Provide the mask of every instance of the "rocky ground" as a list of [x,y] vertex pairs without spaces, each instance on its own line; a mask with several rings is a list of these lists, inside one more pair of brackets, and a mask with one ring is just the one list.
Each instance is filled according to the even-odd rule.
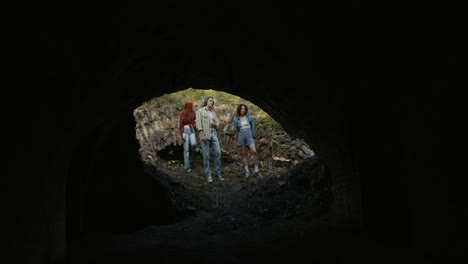
[[331,228],[328,212],[332,197],[329,187],[331,183],[326,167],[316,156],[303,161],[291,168],[261,168],[263,178],[245,177],[243,167],[237,160],[225,155],[222,164],[222,173],[224,181],[214,180],[211,184],[207,182],[202,169],[200,155],[192,156],[193,172],[188,174],[181,166],[175,166],[166,160],[158,160],[158,170],[153,170],[152,175],[159,180],[165,179],[177,217],[174,223],[166,225],[151,225],[132,233],[118,234],[91,240],[86,252],[76,254],[73,263],[171,263],[250,263],[280,261],[289,261],[306,263],[351,263],[355,260],[367,260],[370,255],[380,254],[379,249],[374,247],[369,251],[369,246],[359,235]]

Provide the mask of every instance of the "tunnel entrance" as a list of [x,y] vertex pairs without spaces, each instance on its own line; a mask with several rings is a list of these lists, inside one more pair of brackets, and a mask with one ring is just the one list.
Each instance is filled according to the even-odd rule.
[[[139,155],[144,164],[154,168],[153,179],[160,181],[164,181],[176,216],[190,215],[200,210],[205,211],[219,210],[220,206],[226,206],[237,209],[236,213],[247,212],[264,215],[281,213],[296,214],[288,211],[304,210],[308,207],[308,213],[317,214],[326,213],[331,203],[331,178],[324,164],[304,140],[291,138],[280,125],[261,109],[249,101],[224,92],[189,88],[182,91],[151,99],[134,110],[136,140],[140,143]],[[217,132],[221,150],[221,174],[223,179],[217,179],[214,174],[214,156],[212,151],[209,156],[214,182],[209,182],[204,168],[202,150],[198,135],[196,146],[189,148],[190,173],[184,167],[184,148],[179,126],[179,115],[187,99],[193,99],[195,111],[202,107],[204,98],[211,96],[215,99],[214,110],[220,123]],[[242,103],[248,105],[250,114],[254,119],[256,128],[255,141],[259,164],[260,173],[246,177],[246,173],[237,144],[237,135],[234,121],[237,115],[237,106]],[[253,209],[239,208],[252,195],[257,199],[257,205]],[[254,172],[254,165],[250,152],[248,158],[249,171]],[[274,197],[268,195],[281,193],[282,195]],[[277,201],[281,205],[274,205]]]
[[[136,124],[135,129],[136,137],[140,145],[139,153],[143,162],[162,169],[168,165],[174,167],[183,167],[184,161],[184,143],[179,126],[179,115],[182,110],[187,99],[193,99],[195,111],[202,106],[204,98],[211,95],[215,100],[214,110],[220,122],[217,133],[222,153],[221,157],[223,165],[234,164],[241,169],[239,175],[243,173],[243,166],[240,153],[237,144],[237,135],[234,121],[237,115],[236,111],[239,104],[243,103],[248,106],[248,113],[252,116],[255,123],[255,145],[258,155],[259,167],[266,175],[278,168],[290,168],[302,160],[312,157],[316,154],[304,140],[291,138],[279,124],[265,112],[253,103],[234,95],[219,91],[189,88],[185,90],[155,98],[144,103],[134,110],[134,116]],[[196,146],[190,149],[190,158],[201,158],[201,148],[199,136],[196,135]],[[190,165],[202,165],[203,161],[195,160]],[[249,165],[252,169],[254,165],[249,152]],[[210,155],[211,160],[214,155]]]
[[[207,245],[195,245],[177,235],[182,229],[187,235],[203,238],[204,243],[225,243],[217,240],[235,230],[241,240],[252,244],[250,234],[255,233],[262,241],[264,229],[272,225],[278,237],[288,237],[287,227],[291,221],[304,232],[309,228],[317,228],[325,223],[332,201],[331,178],[325,165],[302,139],[293,139],[269,116],[258,107],[250,102],[225,93],[211,90],[196,90],[190,88],[180,92],[159,97],[144,103],[133,111],[134,116],[128,116],[117,125],[118,129],[109,129],[110,133],[101,144],[91,170],[92,174],[87,176],[88,182],[75,185],[77,192],[82,192],[86,198],[81,202],[85,204],[83,221],[73,226],[81,226],[82,233],[75,236],[76,241],[100,239],[109,235],[124,247],[129,244],[125,237],[129,234],[141,241],[146,241],[145,236],[158,237],[168,237],[153,242],[194,247]],[[213,182],[208,182],[203,166],[203,160],[199,143],[189,151],[193,170],[189,173],[184,169],[183,148],[178,126],[179,113],[186,98],[195,98],[195,108],[200,108],[202,99],[209,95],[216,99],[215,110],[220,122],[218,135],[221,147],[221,174],[224,180],[214,177]],[[245,171],[238,151],[233,122],[237,105],[241,102],[246,103],[257,125],[257,131],[255,139],[259,160],[260,175],[245,177]],[[143,166],[125,152],[133,148]],[[127,133],[136,133],[130,142],[125,141]],[[135,128],[126,126],[136,120]],[[249,156],[249,166],[253,172],[253,165]],[[134,169],[125,171],[123,164]],[[257,230],[250,229],[256,226],[263,226]],[[213,233],[221,234],[216,237],[210,237]],[[210,155],[211,166],[214,156]],[[315,220],[317,225],[311,225]]]
[[[177,95],[171,94],[155,98],[134,109],[133,116],[129,115],[111,131],[97,156],[105,160],[96,159],[87,188],[87,194],[84,230],[92,241],[102,233],[112,232],[112,239],[123,247],[129,244],[128,234],[139,241],[151,241],[161,246],[167,243],[176,247],[206,247],[212,243],[221,245],[226,242],[217,240],[234,232],[239,235],[238,240],[253,244],[259,243],[250,234],[255,234],[259,241],[271,239],[263,233],[271,227],[276,237],[287,240],[290,233],[289,226],[294,225],[301,234],[311,229],[326,230],[327,218],[333,198],[331,177],[324,163],[302,139],[293,139],[274,120],[252,103],[240,98],[231,105],[225,104],[231,99],[222,92],[210,90],[195,90],[195,108],[200,107],[202,98],[212,94],[216,101],[215,109],[220,120],[219,137],[221,145],[221,171],[224,181],[216,179],[209,184],[203,169],[202,153],[196,148],[189,153],[194,170],[189,174],[183,168],[183,145],[179,134],[178,121],[179,113],[187,96],[183,90]],[[236,134],[232,132],[236,106],[240,102],[245,102],[255,119],[258,131],[255,138],[260,164],[261,177],[246,177],[236,144]],[[133,161],[129,168],[134,168],[124,173],[122,164],[129,165],[129,156],[126,150],[135,149],[134,155],[139,157],[144,166]],[[185,235],[200,237],[204,241],[200,244],[180,238],[181,229]],[[131,142],[123,141],[127,134],[131,134]],[[102,186],[110,190],[104,196]],[[135,127],[127,126],[135,123]]]

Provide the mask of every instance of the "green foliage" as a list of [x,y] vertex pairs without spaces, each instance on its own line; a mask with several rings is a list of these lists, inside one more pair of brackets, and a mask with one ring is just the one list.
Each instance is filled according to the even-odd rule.
[[205,98],[208,96],[213,96],[216,106],[227,105],[228,108],[236,109],[238,104],[243,103],[247,104],[249,107],[249,112],[255,119],[257,130],[266,132],[269,131],[282,130],[282,126],[275,121],[265,112],[257,106],[249,101],[242,98],[241,97],[224,92],[210,89],[198,89],[188,88],[188,89],[154,98],[153,98],[149,104],[157,107],[164,105],[171,104],[175,106],[178,111],[182,110],[187,99],[193,99],[197,108],[201,107]]
[[256,118],[256,125],[258,130],[271,131],[279,130],[283,130],[283,129],[280,124],[275,121],[269,116],[265,113],[264,115],[258,115]]
[[177,160],[169,160],[168,163],[170,166],[175,167],[182,167],[184,166],[183,161]]

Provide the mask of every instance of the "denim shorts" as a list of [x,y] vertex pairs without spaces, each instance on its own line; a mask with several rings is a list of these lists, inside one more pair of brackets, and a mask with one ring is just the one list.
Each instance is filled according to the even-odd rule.
[[238,138],[238,146],[247,146],[254,143],[254,141],[251,129],[242,129],[239,131]]

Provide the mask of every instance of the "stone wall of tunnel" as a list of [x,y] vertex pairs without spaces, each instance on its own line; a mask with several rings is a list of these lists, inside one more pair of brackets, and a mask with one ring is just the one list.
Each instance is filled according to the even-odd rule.
[[[252,6],[244,24],[218,10],[208,12],[196,3],[188,10],[178,5],[166,13],[156,12],[106,11],[82,20],[83,15],[35,20],[39,35],[25,51],[30,72],[23,72],[28,82],[20,89],[13,89],[8,111],[7,139],[13,143],[13,153],[7,165],[8,178],[9,254],[18,263],[52,263],[67,252],[67,241],[80,232],[82,196],[80,187],[87,178],[93,185],[96,201],[103,206],[110,203],[114,194],[100,196],[99,185],[107,192],[112,181],[120,181],[113,189],[118,191],[128,178],[136,177],[128,196],[144,185],[143,192],[132,198],[138,203],[164,190],[145,181],[143,170],[138,162],[138,143],[135,139],[132,111],[143,102],[160,95],[189,88],[214,89],[234,94],[253,102],[264,110],[283,126],[289,135],[305,139],[330,168],[334,183],[333,219],[338,228],[348,225],[362,227],[367,234],[383,244],[403,246],[431,253],[446,250],[449,240],[457,231],[456,213],[450,212],[455,205],[445,174],[431,167],[441,163],[431,150],[440,144],[440,127],[433,126],[441,119],[438,106],[442,92],[454,85],[452,77],[458,72],[451,59],[431,53],[431,57],[410,55],[396,48],[381,49],[359,44],[339,45],[353,39],[373,40],[356,34],[344,19],[356,14],[351,12],[336,20],[344,22],[333,30],[317,27],[308,14],[289,16],[290,20],[279,20],[270,13],[275,22],[253,23],[265,5]],[[141,219],[160,219],[158,215],[143,215],[143,210],[164,209],[164,205],[142,203]],[[166,21],[175,21],[163,30],[157,25],[167,25]],[[23,129],[26,121],[33,130]],[[122,147],[114,146],[111,142],[120,142]],[[36,12],[45,18],[47,13]]]
[[[75,135],[79,148],[87,142],[81,134],[88,130],[95,130],[98,143],[94,144],[95,148],[81,156],[72,154],[71,160],[72,164],[88,164],[87,173],[68,175],[69,179],[74,177],[83,178],[86,183],[80,187],[70,187],[77,189],[82,188],[86,189],[86,194],[74,193],[89,200],[82,201],[93,219],[101,219],[101,223],[86,222],[83,211],[79,214],[77,205],[70,204],[69,213],[67,223],[76,225],[68,227],[68,237],[71,242],[81,239],[78,232],[74,238],[72,233],[85,227],[92,229],[94,225],[115,230],[122,230],[131,220],[123,216],[132,211],[133,224],[163,223],[168,213],[163,202],[159,205],[149,202],[154,198],[165,201],[162,188],[154,183],[148,182],[137,159],[138,149],[134,131],[133,109],[140,105],[145,99],[188,88],[182,85],[174,86],[173,79],[182,77],[180,71],[166,72],[163,78],[156,78],[153,74],[160,66],[157,59],[142,55],[141,60],[147,60],[146,67],[117,76],[111,84],[100,87],[89,100],[86,109],[93,109],[77,117],[77,126],[86,130]],[[362,212],[361,185],[353,151],[347,131],[347,121],[342,112],[343,90],[332,87],[320,80],[299,82],[297,76],[287,76],[287,70],[282,74],[280,79],[267,80],[275,85],[268,86],[260,84],[265,81],[262,75],[258,76],[253,75],[246,79],[241,78],[242,73],[235,79],[226,79],[230,72],[220,72],[218,65],[208,58],[204,58],[190,66],[179,64],[172,67],[189,70],[182,75],[194,88],[213,89],[229,92],[249,100],[267,111],[276,120],[280,123],[291,136],[302,137],[314,147],[316,154],[322,158],[330,169],[333,180],[333,191],[334,197],[331,215],[332,222],[339,228],[363,228]],[[308,91],[311,100],[304,101],[303,86],[314,87]],[[201,67],[207,71],[191,79],[194,70]],[[242,69],[248,73],[257,71],[246,65]],[[128,191],[128,186],[132,186],[133,193]],[[69,173],[77,170],[70,167]]]
[[[348,108],[353,102],[349,101],[348,81],[335,83],[318,74],[309,73],[301,75],[292,74],[287,67],[273,63],[274,67],[258,58],[264,67],[253,64],[244,64],[235,70],[221,67],[216,61],[221,58],[199,57],[190,59],[190,64],[186,66],[187,58],[180,58],[180,51],[172,54],[163,53],[168,58],[164,62],[152,51],[151,55],[143,53],[133,59],[132,63],[116,67],[129,70],[100,76],[100,82],[84,97],[75,99],[78,111],[70,112],[73,122],[61,140],[68,143],[58,147],[53,154],[50,176],[43,180],[53,184],[57,190],[46,188],[41,191],[55,194],[57,198],[68,201],[49,208],[51,214],[44,217],[53,227],[50,234],[44,234],[43,239],[52,239],[44,250],[53,256],[63,254],[64,242],[68,240],[71,245],[81,238],[79,232],[85,222],[80,206],[88,204],[92,211],[108,208],[95,216],[108,216],[101,221],[112,223],[113,218],[125,213],[125,208],[130,209],[131,205],[108,209],[122,195],[132,197],[131,201],[142,204],[134,214],[147,220],[152,217],[160,220],[162,216],[142,213],[162,209],[165,205],[144,204],[163,189],[149,183],[143,177],[142,165],[137,162],[138,149],[134,131],[133,109],[150,98],[190,87],[205,89],[215,89],[231,93],[250,100],[263,109],[285,128],[289,135],[305,139],[329,167],[333,178],[333,189],[334,197],[332,220],[338,226],[347,225],[360,228],[363,223],[362,206],[371,205],[366,209],[373,211],[373,203],[367,204],[361,200],[361,181],[352,139]],[[124,184],[132,185],[133,193],[119,193]],[[83,188],[88,188],[87,193],[96,200],[83,201]],[[88,145],[90,132],[91,142],[97,142],[79,155],[81,148]],[[367,214],[367,221],[373,223],[380,221]],[[141,194],[135,198],[132,194]],[[124,225],[125,221],[116,221]],[[230,64],[240,63],[235,61]]]

